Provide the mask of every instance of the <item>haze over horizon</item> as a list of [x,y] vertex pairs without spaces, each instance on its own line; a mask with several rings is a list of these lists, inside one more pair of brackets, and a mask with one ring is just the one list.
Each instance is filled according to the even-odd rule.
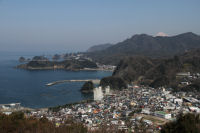
[[25,51],[32,52],[36,51],[40,52],[44,51],[61,52],[68,51],[66,52],[83,51],[94,45],[106,43],[116,43],[134,35],[143,33],[153,35],[155,35],[160,32],[170,36],[186,32],[193,32],[200,35],[200,16],[198,12],[200,12],[200,1],[196,0],[170,0],[166,1],[154,0],[128,0],[124,1],[120,0],[101,0],[97,1],[91,0],[83,0],[85,1],[77,0],[33,0],[35,1],[27,0],[0,0],[0,51]]

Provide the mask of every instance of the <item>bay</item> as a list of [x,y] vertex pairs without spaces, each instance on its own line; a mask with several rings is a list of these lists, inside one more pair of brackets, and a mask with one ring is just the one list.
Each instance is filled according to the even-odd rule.
[[[14,54],[2,54],[1,52],[0,57],[0,104],[3,104],[19,102],[23,106],[33,108],[38,108],[51,107],[61,105],[68,103],[76,102],[87,99],[90,99],[94,96],[90,95],[85,95],[80,92],[80,89],[84,82],[70,82],[56,85],[52,86],[46,86],[47,83],[60,80],[83,79],[100,79],[103,77],[110,76],[113,72],[105,71],[77,71],[55,70],[25,70],[13,68],[19,64],[18,59],[20,55]],[[30,57],[32,55],[25,55]]]

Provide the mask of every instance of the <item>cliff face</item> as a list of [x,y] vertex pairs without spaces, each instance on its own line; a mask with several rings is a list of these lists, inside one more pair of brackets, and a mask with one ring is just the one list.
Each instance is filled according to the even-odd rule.
[[59,62],[53,61],[31,61],[26,64],[24,64],[17,66],[17,68],[26,69],[59,69],[74,70],[78,70],[86,68],[97,68],[96,62],[95,64],[94,62],[87,60],[67,60]]

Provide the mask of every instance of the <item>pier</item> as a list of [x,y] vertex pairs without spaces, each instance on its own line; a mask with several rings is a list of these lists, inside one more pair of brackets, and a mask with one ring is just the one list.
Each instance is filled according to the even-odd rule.
[[100,79],[86,79],[84,80],[64,80],[56,81],[49,83],[46,84],[46,86],[51,86],[62,83],[69,82],[84,82],[91,81],[95,84],[99,84],[100,83]]

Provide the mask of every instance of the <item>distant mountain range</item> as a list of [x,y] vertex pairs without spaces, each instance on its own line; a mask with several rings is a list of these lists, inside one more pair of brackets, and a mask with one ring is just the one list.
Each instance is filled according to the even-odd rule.
[[195,34],[191,32],[187,32],[187,33],[180,34],[175,36],[158,36],[154,37],[146,34],[143,34],[135,35],[130,38],[118,43],[113,45],[109,45],[105,44],[106,45],[100,45],[92,47],[87,51],[86,55],[90,57],[94,60],[101,63],[108,64],[118,64],[120,60],[127,56],[139,55],[156,58],[161,57],[172,57],[177,54],[180,54],[192,49],[200,48],[200,36]]

